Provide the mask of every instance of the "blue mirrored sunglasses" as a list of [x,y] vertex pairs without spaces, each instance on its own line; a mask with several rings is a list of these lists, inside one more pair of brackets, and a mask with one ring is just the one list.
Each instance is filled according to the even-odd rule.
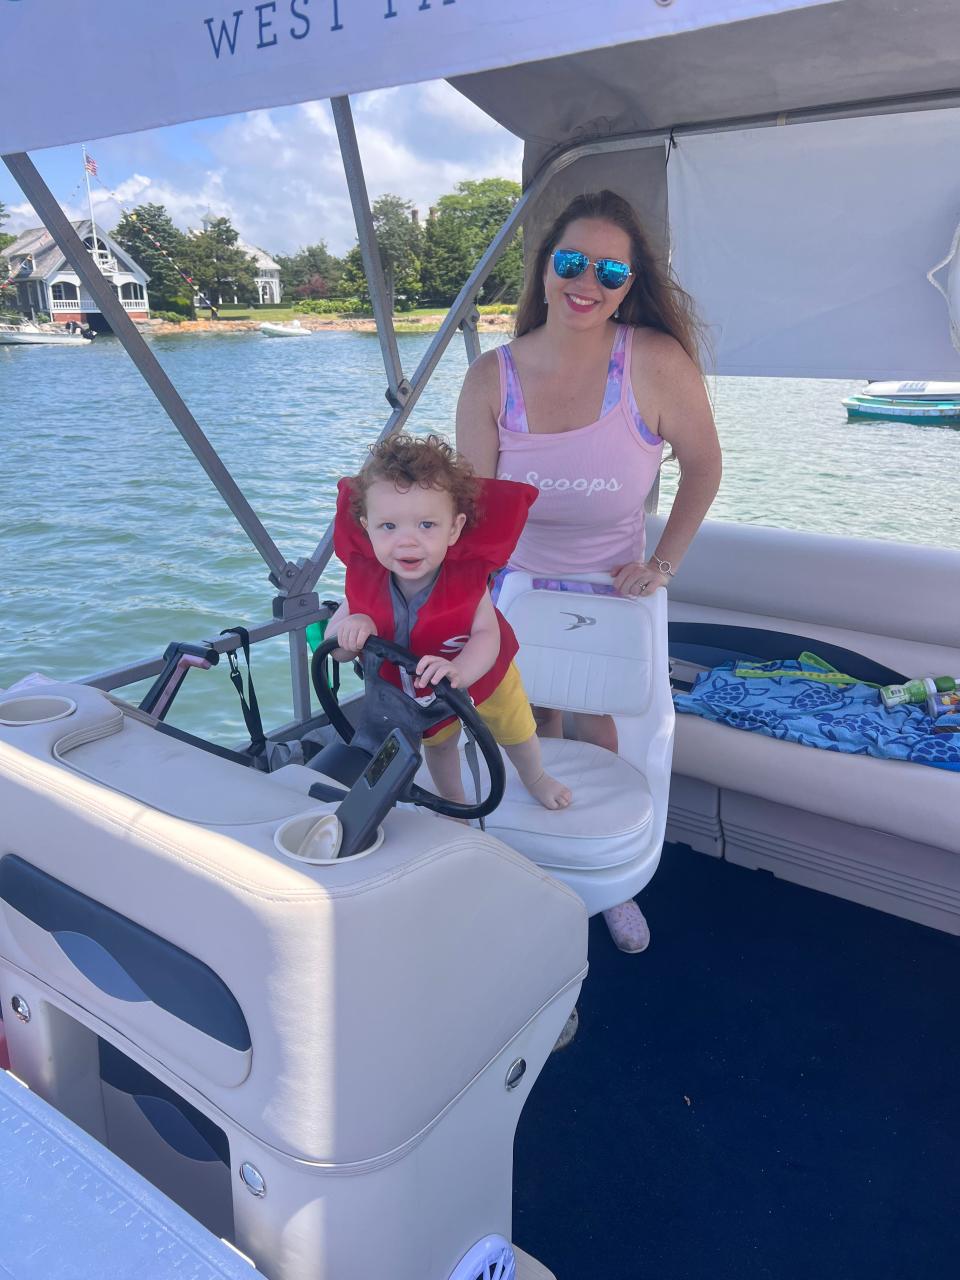
[[598,281],[605,289],[614,290],[622,288],[633,274],[628,263],[609,258],[601,258],[591,262],[587,255],[579,251],[560,249],[553,253],[553,267],[558,277],[565,279],[573,279],[584,273],[592,264]]

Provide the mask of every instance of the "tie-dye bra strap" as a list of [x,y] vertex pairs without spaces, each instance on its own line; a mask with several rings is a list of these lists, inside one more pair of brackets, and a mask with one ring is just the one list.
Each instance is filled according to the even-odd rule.
[[500,420],[504,429],[527,434],[529,430],[522,390],[516,366],[508,344],[496,347],[499,364],[502,412]]

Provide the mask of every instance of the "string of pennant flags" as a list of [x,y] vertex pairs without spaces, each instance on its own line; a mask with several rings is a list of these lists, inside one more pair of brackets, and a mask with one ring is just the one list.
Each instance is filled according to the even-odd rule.
[[[201,306],[209,308],[214,306],[196,283],[193,277],[182,268],[157,237],[155,232],[141,215],[126,206],[117,193],[107,186],[100,177],[95,159],[84,150],[84,170],[92,177],[129,219],[139,227],[152,245],[170,265],[199,298]],[[33,255],[28,254],[13,272],[0,285],[1,289],[18,280],[28,277],[34,271],[34,262]],[[77,194],[80,183],[68,199]]]
[[143,217],[134,210],[127,207],[117,193],[107,186],[98,174],[96,160],[85,152],[84,161],[86,170],[131,221],[135,222],[153,246],[178,274],[182,280],[190,286],[200,299],[200,305],[207,307],[214,306],[198,286],[193,277],[184,271],[169,252],[157,238],[155,233]]

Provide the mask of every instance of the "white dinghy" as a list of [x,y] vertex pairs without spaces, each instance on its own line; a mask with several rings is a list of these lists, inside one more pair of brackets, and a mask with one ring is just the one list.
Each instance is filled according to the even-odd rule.
[[302,325],[299,320],[294,320],[286,324],[282,324],[270,322],[265,322],[260,325],[260,332],[271,337],[298,337],[311,336],[312,331]]
[[[655,872],[665,838],[957,934],[960,930],[960,842],[954,777],[929,767],[807,748],[685,716],[675,726],[667,672],[668,613],[677,681],[729,652],[782,657],[784,646],[824,646],[869,678],[960,671],[960,553],[708,522],[669,589],[641,602],[584,594],[593,627],[555,626],[557,602],[533,580],[515,582],[510,608],[523,674],[539,701],[570,710],[615,712],[624,756],[561,742],[551,766],[589,779],[572,808],[531,821],[509,795],[484,832],[393,804],[411,786],[412,740],[370,717],[370,698],[315,714],[305,628],[329,617],[315,590],[333,549],[329,530],[307,559],[288,559],[271,536],[67,222],[26,150],[330,95],[383,355],[391,433],[406,423],[448,343],[462,330],[469,358],[477,357],[476,295],[520,223],[533,240],[573,192],[612,184],[635,202],[707,316],[719,372],[861,379],[888,374],[954,381],[960,372],[938,300],[921,275],[955,210],[954,165],[930,162],[930,148],[951,155],[960,137],[960,35],[953,0],[852,0],[687,0],[676,6],[607,0],[581,6],[544,0],[330,6],[324,18],[293,2],[283,20],[220,2],[201,20],[193,0],[167,0],[162,19],[123,0],[101,0],[94,25],[68,0],[5,7],[8,46],[43,50],[51,65],[82,65],[91,84],[111,84],[134,46],[177,70],[176,91],[156,77],[131,94],[37,95],[31,59],[11,59],[0,87],[0,154],[264,562],[270,599],[250,632],[168,650],[76,682],[10,692],[0,699],[0,992],[12,1073],[78,1129],[58,1138],[121,1159],[146,1179],[130,1196],[175,1231],[167,1196],[194,1220],[206,1277],[240,1275],[225,1238],[271,1280],[548,1280],[550,1273],[513,1240],[513,1141],[518,1119],[586,977],[587,917],[641,889]],[[443,76],[525,141],[524,193],[409,377],[401,364],[347,94]],[[356,781],[291,762],[270,772],[251,768],[251,757],[180,733],[162,720],[187,669],[283,634],[290,643],[292,717],[270,737],[307,745],[367,732]],[[16,1141],[32,1150],[62,1122],[38,1105],[8,1126],[0,1268],[16,1280],[93,1276],[63,1269],[95,1225],[83,1207],[91,1184],[65,1175],[62,1161],[17,1178]],[[125,1214],[100,1216],[96,1275],[183,1275],[185,1247],[141,1262]],[[884,166],[925,203],[877,199],[867,184],[847,229],[836,217],[837,174],[875,163],[870,128],[881,123]],[[605,1267],[556,1268],[566,1277],[638,1274],[639,1160]],[[619,1119],[644,1110],[634,1074],[605,1065],[582,1092],[623,1090]],[[885,1215],[905,1257],[949,1215],[918,1231],[886,1174],[898,1212]],[[885,1104],[855,1155],[857,1196],[869,1180],[860,1165],[891,1138]],[[744,1207],[723,1252],[745,1276]],[[744,1104],[730,1135],[762,1123],[738,1080],[728,1091]],[[717,1274],[717,1251],[672,1274]],[[572,1203],[560,1228],[593,1237]],[[494,800],[504,787],[496,753],[486,760]],[[138,706],[122,692],[145,678],[155,682]],[[815,1247],[821,1223],[803,1221],[804,1254]],[[676,1110],[688,1123],[692,1101],[674,1081]],[[861,1258],[873,1241],[854,1235],[844,1253]],[[685,1021],[690,1060],[708,1052]],[[726,1169],[728,1135],[707,1158]],[[599,1177],[597,1204],[619,1192]],[[562,697],[550,673],[572,672]],[[269,756],[250,717],[252,746]]]

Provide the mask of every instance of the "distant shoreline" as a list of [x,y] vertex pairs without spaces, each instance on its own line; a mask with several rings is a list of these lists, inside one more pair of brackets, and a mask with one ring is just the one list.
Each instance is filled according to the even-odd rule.
[[[137,327],[145,334],[230,333],[258,331],[263,321],[252,317],[248,319],[186,320],[179,324],[161,320],[152,320],[139,323]],[[290,321],[297,319],[302,327],[311,331],[376,333],[374,318],[330,315],[291,314]],[[440,327],[446,313],[440,311],[434,315],[414,316],[401,313],[394,316],[395,329],[399,334],[422,333],[435,333]],[[516,318],[511,314],[480,315],[478,326],[479,332],[510,332]],[[285,321],[272,320],[268,323],[289,323]]]

